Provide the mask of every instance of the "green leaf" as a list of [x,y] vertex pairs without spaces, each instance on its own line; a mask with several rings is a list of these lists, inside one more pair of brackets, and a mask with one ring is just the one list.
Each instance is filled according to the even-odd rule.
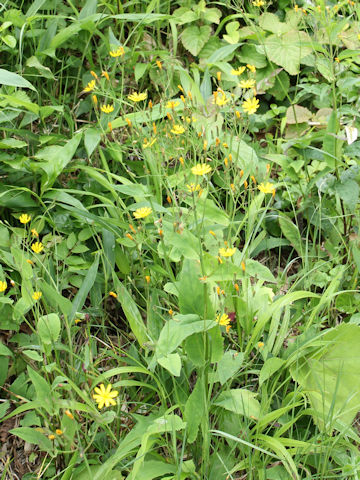
[[116,292],[118,296],[117,298],[121,305],[124,312],[125,316],[129,323],[130,327],[138,342],[142,347],[148,340],[147,330],[142,318],[139,310],[136,303],[128,291],[125,287],[120,281],[113,270],[113,280]]
[[175,353],[176,354],[170,354],[166,356],[162,357],[157,360],[159,364],[167,370],[173,375],[176,376],[180,376],[181,368],[181,360],[179,354]]
[[244,355],[242,352],[238,352],[234,350],[228,350],[223,356],[221,360],[218,363],[217,372],[219,380],[222,385],[224,384],[237,373],[243,363]]
[[192,55],[196,56],[201,50],[209,39],[211,34],[211,26],[206,25],[199,27],[194,25],[189,27],[185,28],[181,35],[181,39],[184,46]]
[[0,342],[0,356],[13,356],[13,354],[9,348],[4,345],[4,344]]
[[277,371],[284,365],[285,361],[282,359],[276,357],[272,357],[268,359],[267,359],[264,364],[260,372],[259,380],[259,384],[260,386]]
[[206,396],[204,378],[201,376],[199,376],[192,392],[188,398],[185,405],[184,414],[184,418],[187,424],[187,430],[188,436],[187,440],[191,445],[196,439],[200,425],[206,410]]
[[335,188],[336,192],[343,201],[344,203],[349,209],[351,213],[354,213],[359,199],[359,185],[357,181],[352,179],[349,179],[344,182],[340,182],[336,183]]
[[298,228],[289,218],[282,214],[279,218],[279,222],[282,232],[286,238],[290,241],[292,245],[300,256],[302,256],[302,242],[300,233]]
[[288,108],[286,114],[286,123],[289,124],[295,124],[308,122],[311,118],[312,117],[312,113],[306,108],[299,105],[293,105],[289,107]]
[[101,135],[99,130],[95,128],[89,128],[85,131],[84,138],[84,142],[86,151],[88,156],[90,157],[99,143],[101,139]]
[[260,406],[259,402],[255,398],[257,394],[246,389],[233,389],[222,392],[214,403],[214,405],[219,406],[234,413],[238,414],[243,415],[249,418],[258,419],[260,415]]
[[19,75],[17,74],[4,69],[0,69],[0,84],[5,85],[17,87],[28,88],[37,91],[33,85],[29,82]]
[[0,149],[9,149],[22,148],[28,145],[27,144],[27,143],[23,141],[12,138],[6,138],[8,139],[4,139],[0,140]]
[[89,269],[81,286],[72,302],[72,308],[69,318],[70,324],[74,319],[77,312],[80,312],[85,302],[87,297],[90,290],[94,284],[96,277],[98,269],[99,261],[99,256],[96,256],[95,260]]
[[312,52],[312,48],[309,46],[310,40],[308,36],[305,32],[293,30],[280,35],[274,34],[266,38],[264,42],[265,51],[269,59],[277,65],[281,66],[291,75],[295,75],[299,73],[301,60]]
[[23,440],[29,443],[37,445],[42,450],[51,453],[53,449],[52,443],[51,442],[44,433],[41,433],[34,428],[26,427],[21,427],[10,430],[9,433],[17,436]]
[[251,259],[247,259],[245,263],[245,273],[248,275],[256,277],[262,280],[268,281],[269,282],[276,283],[276,279],[275,278],[269,269],[269,268],[257,261]]
[[39,59],[35,56],[31,56],[31,57],[27,59],[26,64],[27,67],[34,68],[44,77],[50,79],[55,80],[55,78],[53,74],[50,69],[50,68],[46,67],[40,63]]
[[330,431],[334,428],[334,422],[339,421],[350,427],[356,415],[360,409],[360,386],[359,365],[360,359],[359,355],[360,329],[359,325],[343,323],[336,328],[330,330],[322,336],[321,340],[313,345],[313,351],[300,359],[296,359],[290,370],[292,376],[304,389],[312,404],[314,419],[320,428]]
[[38,319],[37,326],[37,331],[40,338],[43,343],[48,344],[52,344],[58,340],[60,334],[61,326],[60,320],[58,315],[54,313],[50,313],[50,314],[42,316]]
[[135,66],[135,72],[134,70],[135,77],[135,81],[137,82],[142,78],[146,71],[148,67],[148,64],[146,63],[137,63]]
[[27,370],[28,370],[29,377],[35,389],[36,393],[36,400],[40,401],[42,406],[50,415],[53,414],[53,404],[51,390],[49,385],[46,380],[30,367],[28,366]]
[[43,358],[37,351],[31,350],[23,350],[23,352],[22,353],[32,360],[36,361],[43,362]]
[[288,24],[284,23],[280,21],[278,16],[272,13],[266,12],[260,16],[259,21],[259,26],[265,30],[269,31],[275,34],[279,34],[289,32],[287,31],[292,30],[292,26]]

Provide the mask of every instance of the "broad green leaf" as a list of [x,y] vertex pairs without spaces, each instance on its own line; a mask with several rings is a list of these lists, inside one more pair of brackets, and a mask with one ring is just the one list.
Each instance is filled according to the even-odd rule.
[[54,308],[59,308],[62,314],[67,316],[70,315],[72,307],[71,301],[67,298],[62,296],[51,284],[41,280],[40,284],[40,288],[47,302]]
[[262,280],[268,281],[269,282],[276,283],[276,279],[275,278],[269,269],[269,268],[257,261],[256,260],[248,259],[245,263],[245,272],[247,275],[256,277]]
[[0,149],[9,149],[24,148],[28,144],[25,142],[17,139],[11,138],[4,139],[0,140]]
[[279,222],[281,230],[284,235],[290,242],[300,256],[302,256],[302,241],[300,233],[298,228],[289,218],[284,215],[279,215]]
[[211,31],[211,27],[207,25],[199,26],[194,25],[184,29],[181,36],[181,39],[184,46],[192,55],[196,56],[204,46],[210,37]]
[[260,415],[260,404],[255,398],[257,394],[246,389],[230,389],[232,390],[223,391],[219,396],[214,403],[214,405],[219,406],[233,412],[238,414],[243,415],[249,418],[258,419]]
[[195,386],[192,392],[188,398],[185,405],[184,414],[184,418],[187,424],[187,431],[188,437],[187,439],[189,443],[193,443],[196,439],[201,422],[206,411],[206,396],[204,379],[202,376],[198,376]]
[[58,340],[60,334],[61,326],[60,320],[58,315],[54,313],[50,313],[50,314],[42,316],[38,319],[37,326],[37,331],[40,338],[43,343],[48,344],[52,344]]
[[156,355],[158,359],[171,353],[188,337],[196,333],[205,332],[216,325],[216,322],[212,320],[200,320],[198,316],[199,315],[190,314],[186,315],[175,315],[172,319],[168,320],[161,331],[156,347]]
[[50,387],[46,380],[30,367],[27,368],[29,377],[35,389],[36,393],[36,400],[40,402],[43,408],[51,415],[53,414],[53,403],[51,391]]
[[238,352],[234,350],[228,350],[223,356],[221,360],[218,362],[217,373],[221,385],[223,385],[237,373],[243,363],[244,355],[242,352]]
[[0,84],[5,85],[17,87],[28,88],[37,91],[33,85],[29,82],[19,75],[17,74],[4,69],[0,69]]
[[174,376],[180,376],[181,368],[181,359],[178,353],[173,353],[175,354],[169,354],[160,358],[157,360],[159,364],[167,370]]
[[85,4],[86,5],[83,5],[78,18],[80,19],[78,20],[82,20],[96,13],[97,7],[97,0],[87,0]]
[[90,128],[86,130],[85,129],[84,138],[84,142],[87,154],[90,157],[99,143],[101,139],[101,135],[99,130],[95,128]]
[[260,16],[259,21],[259,26],[265,30],[269,31],[275,34],[279,34],[289,32],[287,31],[292,30],[292,26],[288,24],[284,23],[280,21],[278,16],[272,13],[266,12]]
[[272,358],[267,359],[264,364],[260,372],[259,380],[259,384],[260,386],[277,371],[283,366],[285,362],[283,359],[275,357],[270,357]]
[[23,440],[29,443],[37,445],[42,450],[51,453],[53,449],[52,443],[47,437],[45,433],[40,433],[36,428],[26,427],[21,427],[15,428],[8,432],[17,436]]
[[53,74],[50,69],[50,68],[46,67],[40,63],[39,59],[35,56],[31,56],[31,57],[27,59],[26,64],[27,67],[34,68],[44,77],[50,79],[55,80],[55,78]]
[[7,347],[2,343],[0,343],[0,356],[13,356],[13,354],[9,348]]
[[340,421],[346,425],[351,426],[354,418],[360,409],[360,378],[359,373],[360,355],[358,346],[360,341],[360,326],[353,324],[344,323],[322,335],[322,348],[317,348],[317,352],[309,354],[297,361],[290,369],[291,375],[303,388],[309,398],[313,408],[314,419],[320,428],[330,431],[334,428],[334,421]]
[[354,213],[359,199],[359,184],[357,180],[349,179],[344,182],[337,182],[335,186],[335,191],[343,201],[350,211],[350,212]]
[[307,122],[311,119],[312,115],[312,113],[306,108],[299,105],[293,105],[289,107],[288,108],[286,114],[286,123],[288,124],[292,124],[303,123]]
[[72,309],[70,313],[69,320],[70,324],[74,320],[76,313],[81,311],[90,290],[93,286],[96,278],[99,264],[99,256],[97,255],[93,263],[89,269],[83,281],[81,286],[72,302]]
[[23,352],[21,352],[29,358],[35,361],[43,362],[43,358],[37,351],[33,350],[23,350]]
[[310,40],[309,36],[303,31],[300,32],[293,30],[288,32],[287,32],[280,35],[276,34],[271,35],[265,39],[264,43],[265,51],[269,59],[277,65],[281,66],[291,75],[295,75],[299,73],[300,64],[301,60],[312,52],[312,48],[309,46]]
[[120,281],[113,270],[113,280],[115,288],[117,294],[117,298],[121,305],[126,318],[129,323],[130,327],[138,342],[142,347],[148,340],[147,330],[139,310],[136,303],[128,291],[125,287]]

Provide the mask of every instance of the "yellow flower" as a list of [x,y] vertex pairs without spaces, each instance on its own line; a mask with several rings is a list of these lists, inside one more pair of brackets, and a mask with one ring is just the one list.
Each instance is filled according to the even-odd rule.
[[253,79],[247,79],[249,80],[244,80],[240,81],[239,86],[240,87],[244,89],[249,89],[254,87],[255,85],[255,80]]
[[102,71],[102,72],[101,76],[105,77],[109,82],[110,79],[109,75],[106,71]]
[[150,143],[146,138],[144,139],[143,148],[147,148],[151,147],[156,141],[157,139],[156,137],[152,139],[151,139]]
[[220,248],[219,250],[219,254],[224,257],[229,257],[233,256],[236,251],[236,248]]
[[149,207],[144,207],[137,209],[133,214],[133,216],[137,219],[139,219],[144,218],[148,216],[152,213],[152,209]]
[[114,111],[114,106],[112,105],[106,105],[106,104],[101,106],[101,111],[107,114],[108,114]]
[[263,0],[253,0],[253,2],[252,2],[255,7],[260,7],[265,5],[265,1]]
[[115,50],[113,50],[109,52],[110,56],[112,57],[116,57],[123,56],[125,53],[124,47],[120,46]]
[[255,113],[259,107],[259,100],[255,97],[253,97],[253,98],[245,100],[242,104],[242,107],[244,111],[250,115]]
[[0,281],[0,292],[4,292],[7,288],[7,282],[5,281]]
[[55,435],[54,434],[50,434],[49,436],[48,434],[48,439],[50,440],[54,440],[55,439]]
[[257,345],[258,347],[259,348],[265,347],[263,346],[265,345],[264,342],[260,341],[260,343],[259,341]]
[[74,418],[74,417],[72,413],[71,414],[70,410],[65,410],[64,414],[68,416],[68,419],[69,417],[72,421]]
[[163,67],[162,68],[162,63],[158,60],[156,60],[156,64],[161,71]]
[[218,91],[213,93],[214,98],[213,99],[213,103],[219,106],[223,106],[230,101],[230,98],[227,98],[225,92],[221,91]]
[[177,107],[180,103],[179,101],[172,101],[172,100],[167,102],[166,107],[167,108],[173,109]]
[[99,79],[98,78],[97,74],[93,71],[90,71],[90,73],[95,79]]
[[32,297],[35,301],[39,300],[42,296],[42,292],[38,291],[36,291],[32,296]]
[[242,66],[237,69],[233,69],[231,72],[232,75],[239,76],[244,72],[246,68],[245,66]]
[[274,195],[276,190],[275,189],[273,185],[269,182],[268,181],[265,185],[264,183],[259,184],[258,188],[261,192],[265,194],[270,193]]
[[43,244],[40,242],[34,242],[36,243],[32,244],[31,248],[34,252],[38,254],[39,253],[44,249]]
[[173,128],[171,130],[172,133],[176,135],[179,135],[185,132],[185,130],[183,126],[179,125],[173,125]]
[[211,172],[212,169],[211,166],[210,166],[206,164],[202,164],[200,163],[191,168],[191,171],[194,175],[201,176],[205,175]]
[[38,238],[39,236],[39,234],[36,229],[31,229],[31,233],[33,236]]
[[190,193],[195,192],[199,190],[200,190],[200,186],[199,184],[191,183],[186,185],[188,190]]
[[104,384],[100,384],[100,386],[94,389],[96,393],[92,395],[93,399],[98,403],[98,409],[102,409],[104,405],[107,407],[110,405],[116,405],[116,403],[114,399],[118,396],[118,391],[115,390],[111,391],[112,387],[110,383],[106,388],[105,388]]
[[134,92],[132,94],[128,95],[128,97],[131,101],[135,102],[139,102],[144,100],[147,98],[147,94],[146,92],[142,93]]
[[150,275],[146,275],[145,278],[146,282],[149,284],[151,280],[151,279]]
[[229,331],[231,327],[230,323],[231,321],[228,315],[224,313],[225,314],[219,315],[216,317],[216,321],[219,325],[224,326],[226,326],[226,332],[228,332]]
[[117,298],[117,294],[115,292],[111,291],[109,292],[109,296],[111,296],[115,298]]
[[90,92],[94,90],[96,85],[96,80],[91,80],[93,81],[90,81],[84,89],[83,91],[86,92]]
[[61,429],[57,429],[56,428],[55,433],[60,436],[61,434],[62,436],[63,432]]
[[256,71],[256,69],[254,65],[248,64],[246,66],[250,72],[251,71],[253,73],[257,72]]
[[32,260],[28,259],[27,258],[26,262],[31,265],[32,265],[33,267],[34,263]]
[[27,214],[22,214],[19,218],[20,223],[24,224],[28,223],[31,219],[31,216]]

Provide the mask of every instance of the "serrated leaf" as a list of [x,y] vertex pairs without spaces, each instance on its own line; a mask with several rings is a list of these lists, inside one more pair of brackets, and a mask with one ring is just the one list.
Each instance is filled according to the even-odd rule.
[[184,46],[192,55],[196,56],[201,50],[209,39],[211,32],[211,26],[206,25],[199,27],[194,25],[186,28],[182,33],[181,38],[182,42]]

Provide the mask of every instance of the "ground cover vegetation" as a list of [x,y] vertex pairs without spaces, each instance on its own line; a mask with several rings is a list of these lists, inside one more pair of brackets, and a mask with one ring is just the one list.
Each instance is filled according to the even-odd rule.
[[360,323],[358,282],[360,267],[359,214],[360,143],[359,139],[360,4],[356,1],[225,0],[221,1],[9,0],[0,4],[0,129],[0,399],[0,479],[116,480],[189,479],[358,479],[360,471],[359,439],[360,383],[359,364]]

